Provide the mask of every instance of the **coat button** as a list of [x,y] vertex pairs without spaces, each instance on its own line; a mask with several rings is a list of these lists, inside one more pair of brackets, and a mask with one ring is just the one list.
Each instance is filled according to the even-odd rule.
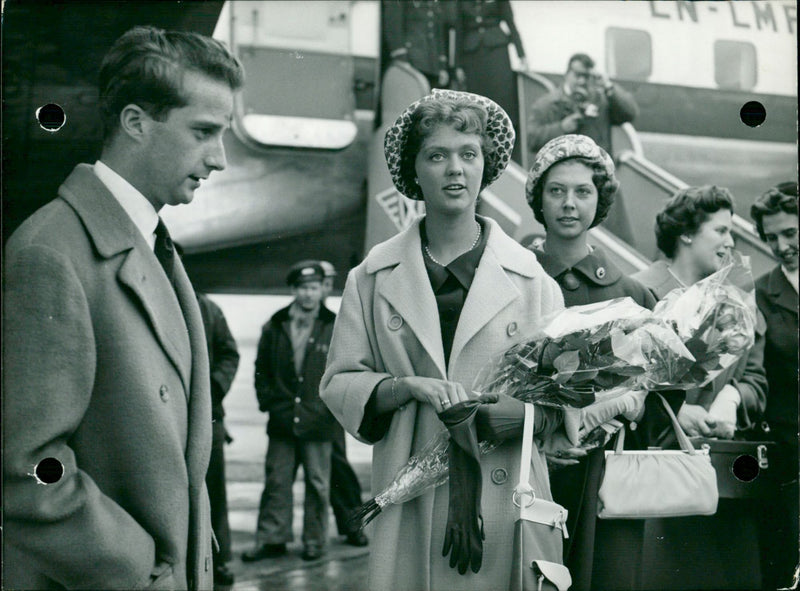
[[298,380],[301,384],[304,380],[304,377],[303,376],[299,376],[298,379]]
[[506,470],[502,468],[497,468],[491,471],[491,479],[494,484],[501,485],[505,483],[508,478],[508,474]]
[[164,385],[162,385],[159,390],[159,395],[162,401],[166,403],[170,400],[169,390],[168,386]]
[[606,272],[605,268],[601,266],[597,268],[595,273],[597,278],[599,279],[603,279],[605,277],[606,273]]
[[301,398],[300,397],[296,397],[294,402],[299,404],[301,402]]
[[295,423],[299,423],[300,421],[299,417],[294,417],[293,422]]
[[566,289],[570,291],[576,291],[580,286],[580,281],[574,273],[569,269],[562,277],[560,284]]
[[390,317],[388,321],[388,327],[392,330],[399,330],[403,325],[403,320],[401,316],[395,314]]
[[507,332],[508,336],[514,336],[518,331],[518,326],[516,322],[511,322],[507,327]]

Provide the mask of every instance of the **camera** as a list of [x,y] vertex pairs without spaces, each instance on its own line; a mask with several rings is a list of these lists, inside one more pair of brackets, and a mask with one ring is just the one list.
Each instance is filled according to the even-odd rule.
[[599,106],[593,103],[588,103],[583,106],[583,113],[584,117],[591,118],[596,118],[599,113]]

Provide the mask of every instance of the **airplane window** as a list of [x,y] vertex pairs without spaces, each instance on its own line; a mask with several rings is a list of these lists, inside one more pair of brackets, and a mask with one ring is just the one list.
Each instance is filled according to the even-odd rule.
[[754,45],[748,42],[725,40],[717,40],[714,44],[714,62],[715,82],[719,88],[733,90],[750,90],[755,87],[757,80],[757,64],[756,51]]
[[642,30],[611,27],[606,30],[606,72],[610,77],[618,79],[646,81],[652,73],[652,41],[649,33]]

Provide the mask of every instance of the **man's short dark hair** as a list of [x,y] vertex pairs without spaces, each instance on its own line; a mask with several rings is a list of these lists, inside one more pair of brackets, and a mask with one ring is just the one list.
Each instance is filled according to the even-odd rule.
[[773,215],[783,212],[797,216],[798,214],[798,184],[795,182],[784,182],[772,188],[759,197],[759,198],[751,207],[750,213],[755,222],[758,233],[761,239],[766,241],[766,237],[763,229],[763,217],[766,215]]
[[136,104],[157,120],[164,120],[171,109],[186,106],[187,100],[183,93],[183,74],[187,71],[194,71],[229,85],[232,90],[238,90],[244,83],[244,70],[238,59],[219,41],[193,32],[166,31],[150,26],[132,28],[120,37],[105,56],[99,72],[99,102],[104,128],[104,137],[107,142],[119,124],[119,114],[127,104]]
[[723,187],[713,186],[703,186],[699,187],[689,187],[678,191],[669,201],[661,212],[657,214],[655,228],[656,239],[658,248],[669,258],[674,258],[680,236],[684,235],[691,236],[695,235],[702,224],[708,220],[710,216],[720,210],[725,209],[733,213],[734,209],[734,199],[729,190]]
[[593,59],[588,55],[584,53],[578,53],[573,55],[569,58],[567,70],[571,69],[573,63],[578,62],[582,64],[586,69],[590,70],[595,67],[595,63]]

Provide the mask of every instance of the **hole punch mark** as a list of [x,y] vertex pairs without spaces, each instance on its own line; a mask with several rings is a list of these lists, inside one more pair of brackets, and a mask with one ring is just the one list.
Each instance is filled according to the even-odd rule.
[[39,123],[40,127],[46,131],[53,133],[58,131],[62,128],[66,121],[66,115],[63,109],[57,104],[50,103],[36,109],[36,117]]
[[738,457],[733,461],[732,471],[735,477],[742,482],[752,482],[758,475],[760,470],[759,468],[758,461],[754,456],[747,454]]
[[41,484],[52,484],[58,482],[64,474],[64,467],[60,461],[52,457],[48,457],[40,461],[36,466],[34,470],[34,474],[37,480]]
[[749,101],[743,105],[740,111],[740,117],[742,122],[750,127],[757,127],[764,123],[767,114],[764,105],[757,101]]

